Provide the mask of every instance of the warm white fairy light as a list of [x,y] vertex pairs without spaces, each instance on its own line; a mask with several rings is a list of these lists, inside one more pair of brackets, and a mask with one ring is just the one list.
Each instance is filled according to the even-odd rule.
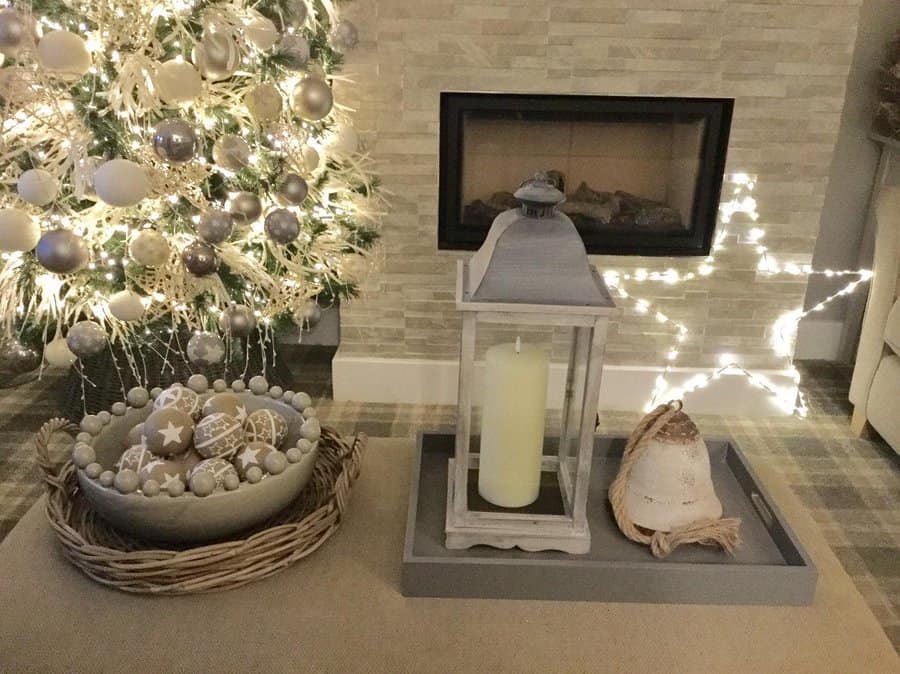
[[[668,380],[679,354],[677,346],[670,347],[664,352],[666,363],[661,374],[656,377],[653,390],[646,406],[647,412],[662,400],[679,398],[706,387],[724,375],[736,375],[745,377],[751,385],[769,393],[783,412],[806,416],[808,410],[805,398],[799,388],[801,377],[792,361],[797,326],[800,320],[814,311],[820,311],[837,298],[850,294],[873,276],[871,270],[816,270],[809,265],[790,262],[779,265],[760,242],[765,236],[765,228],[754,224],[743,236],[737,236],[738,243],[753,245],[759,257],[757,270],[768,275],[785,274],[793,276],[823,275],[827,277],[857,276],[857,278],[806,311],[798,309],[786,312],[776,320],[771,329],[770,345],[776,355],[789,359],[789,366],[782,374],[790,378],[792,385],[779,386],[760,373],[751,371],[739,364],[735,355],[728,353],[719,354],[719,367],[711,369],[710,374],[696,374],[679,387],[670,387]],[[635,282],[660,281],[671,284],[688,282],[699,276],[708,278],[715,270],[715,254],[723,250],[730,231],[721,227],[712,245],[712,252],[697,266],[697,272],[678,273],[673,270],[655,272],[640,268],[630,273],[614,270],[604,271],[604,281],[619,297],[631,303],[635,311],[641,314],[653,312],[657,321],[673,328],[676,345],[685,341],[689,333],[688,328],[682,324],[672,320],[647,299],[633,296],[624,286],[623,282]],[[755,187],[756,179],[745,172],[729,175],[730,182],[734,184],[733,198],[720,204],[721,219],[724,224],[731,223],[735,215],[742,214],[755,224],[759,219],[756,200],[748,194]]]

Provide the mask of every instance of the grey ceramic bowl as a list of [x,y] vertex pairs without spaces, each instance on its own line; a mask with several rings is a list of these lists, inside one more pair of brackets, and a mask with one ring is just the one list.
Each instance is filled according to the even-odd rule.
[[[207,497],[198,497],[188,492],[175,498],[163,493],[154,497],[147,497],[140,493],[122,494],[111,487],[104,487],[79,468],[77,475],[80,486],[91,505],[102,517],[116,527],[135,536],[153,541],[176,543],[202,543],[224,538],[261,523],[287,506],[297,497],[310,479],[318,454],[318,442],[299,462],[291,464],[279,475],[267,475],[255,485],[244,481],[235,491],[218,490]],[[113,417],[92,441],[99,464],[110,471],[123,451],[123,440],[129,429],[146,419],[153,409],[152,401],[142,408],[129,408],[124,416]],[[288,433],[283,447],[293,446],[300,437],[301,414],[289,405],[265,396],[246,392],[237,394],[246,404],[248,413],[263,407],[278,411],[288,422]],[[211,396],[211,392],[201,396],[202,401]]]

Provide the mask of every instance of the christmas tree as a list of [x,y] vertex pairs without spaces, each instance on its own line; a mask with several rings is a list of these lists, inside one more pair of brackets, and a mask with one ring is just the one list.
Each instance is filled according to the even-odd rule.
[[28,369],[42,350],[46,364],[63,368],[116,346],[139,375],[140,354],[148,349],[173,351],[171,341],[186,330],[193,335],[181,351],[198,367],[221,361],[233,340],[265,339],[284,321],[302,322],[322,304],[355,294],[359,259],[374,243],[381,198],[347,111],[334,100],[332,86],[345,52],[357,43],[356,27],[339,17],[331,0],[114,0],[36,0],[0,10],[0,96],[4,112],[0,145],[0,245],[0,337],[7,371]]

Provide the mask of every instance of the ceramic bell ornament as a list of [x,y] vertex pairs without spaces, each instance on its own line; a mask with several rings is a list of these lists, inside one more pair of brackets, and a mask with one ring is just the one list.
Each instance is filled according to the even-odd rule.
[[619,473],[610,488],[609,497],[618,526],[627,537],[636,542],[649,545],[654,556],[663,558],[682,543],[695,543],[719,547],[728,552],[734,552],[740,544],[739,519],[722,517],[723,509],[713,487],[708,450],[695,424],[682,410],[682,401],[674,401],[656,408],[642,419],[626,444]]

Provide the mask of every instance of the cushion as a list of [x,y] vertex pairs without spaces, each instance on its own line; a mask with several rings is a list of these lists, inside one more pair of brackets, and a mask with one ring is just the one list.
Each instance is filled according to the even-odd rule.
[[881,360],[874,376],[866,405],[866,415],[870,424],[894,450],[900,453],[900,356],[890,355]]
[[894,303],[889,314],[886,322],[884,338],[889,347],[894,351],[894,353],[900,355],[900,297]]

